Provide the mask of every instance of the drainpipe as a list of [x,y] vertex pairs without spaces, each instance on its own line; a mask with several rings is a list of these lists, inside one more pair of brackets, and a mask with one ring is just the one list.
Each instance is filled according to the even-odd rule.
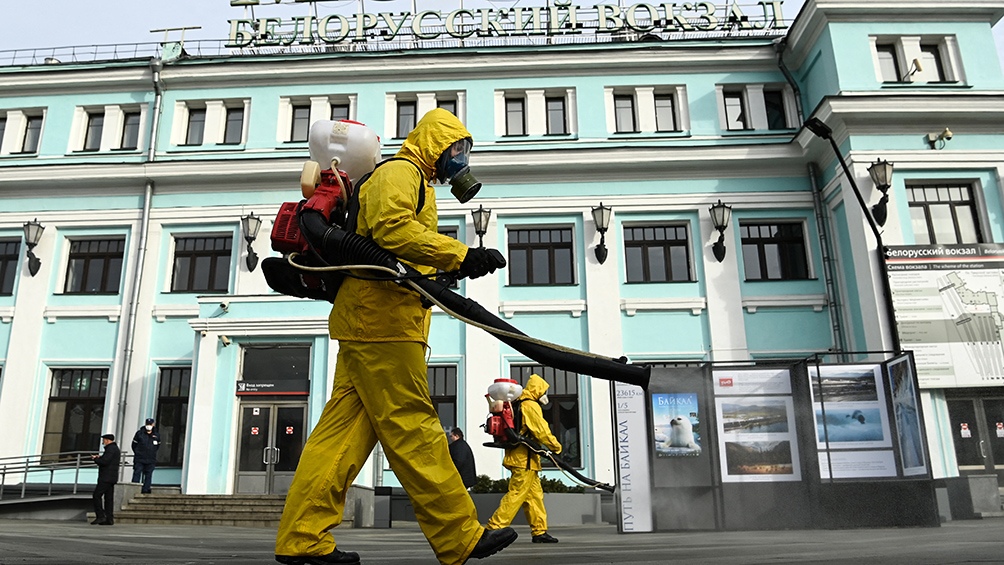
[[[147,178],[145,188],[139,235],[140,236],[134,261],[135,265],[128,308],[125,335],[125,345],[118,371],[120,378],[111,381],[121,383],[118,396],[116,435],[124,443],[124,422],[126,410],[131,361],[134,348],[138,309],[141,292],[141,283],[149,232],[151,203],[154,190],[154,181]],[[147,132],[148,151],[146,157],[146,163],[152,163],[155,159],[155,145],[161,111],[163,89],[161,79],[162,62],[158,57],[150,62],[155,97],[151,109],[150,127]]]
[[829,225],[824,206],[822,193],[816,180],[817,169],[811,161],[807,166],[809,178],[813,194],[813,205],[819,233],[820,250],[823,262],[823,270],[826,292],[826,301],[831,320],[831,335],[833,346],[832,351],[840,355],[839,360],[844,361],[843,357],[847,346],[838,299],[838,295],[835,283],[836,269],[829,230]]
[[804,123],[804,118],[801,95],[799,87],[793,76],[783,61],[783,54],[787,44],[787,37],[782,37],[772,41],[776,52],[778,66],[793,91],[795,101],[795,105],[799,124]]

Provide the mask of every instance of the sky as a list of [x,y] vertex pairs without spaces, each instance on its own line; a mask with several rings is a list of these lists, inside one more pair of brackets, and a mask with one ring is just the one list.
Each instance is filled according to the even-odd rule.
[[[200,27],[185,31],[185,39],[225,39],[229,33],[228,19],[243,19],[246,8],[231,6],[228,0],[0,0],[0,52],[17,49],[160,42],[165,39],[165,32],[150,32],[159,28]],[[319,4],[321,16],[331,13],[355,13],[361,1],[366,12],[410,11],[414,2],[420,10],[448,11],[462,6],[466,8],[543,5],[544,0],[428,0],[332,0]],[[277,17],[285,19],[306,14],[309,5],[286,0],[262,0],[255,10],[255,17]],[[796,16],[803,0],[783,0],[783,13],[789,22]],[[1004,22],[994,27],[999,54],[1004,54]],[[590,6],[597,3],[613,3],[615,0],[573,0],[577,6]],[[739,0],[740,7],[756,6],[755,0]],[[181,31],[170,32],[169,40],[180,39]],[[619,0],[624,5],[636,3],[641,0]],[[725,5],[728,0],[713,0],[716,5]]]

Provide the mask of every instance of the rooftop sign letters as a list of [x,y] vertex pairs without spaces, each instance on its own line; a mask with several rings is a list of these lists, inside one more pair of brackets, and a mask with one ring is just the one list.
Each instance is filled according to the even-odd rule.
[[[558,36],[582,34],[585,30],[597,34],[635,33],[644,34],[683,34],[720,32],[740,34],[787,28],[782,13],[783,0],[760,0],[743,8],[733,2],[724,7],[708,2],[668,2],[657,4],[640,3],[627,6],[603,4],[580,8],[569,0],[555,0],[551,5],[530,7],[462,9],[445,12],[439,11],[360,13],[353,14],[307,15],[286,19],[268,17],[230,20],[228,47],[282,46],[363,42],[372,39],[390,41],[396,39],[418,40],[459,39],[474,37]],[[231,6],[256,6],[260,0],[231,0]],[[320,0],[295,0],[295,2],[315,2]]]

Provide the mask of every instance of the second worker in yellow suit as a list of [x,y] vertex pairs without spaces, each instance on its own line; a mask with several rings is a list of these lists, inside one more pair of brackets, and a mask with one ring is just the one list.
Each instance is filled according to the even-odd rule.
[[[448,443],[429,393],[425,358],[431,319],[430,309],[421,306],[420,295],[394,282],[346,278],[337,294],[329,318],[329,336],[339,341],[332,393],[306,443],[287,496],[276,539],[276,561],[289,565],[359,564],[359,554],[337,548],[330,530],[341,523],[349,487],[379,440],[392,468],[411,500],[419,524],[441,565],[457,565],[498,552],[517,538],[513,529],[487,531],[480,525],[474,504],[450,456]],[[466,166],[472,137],[457,117],[443,109],[433,109],[422,118],[404,142],[395,159],[380,166],[359,189],[358,235],[372,238],[379,246],[426,274],[459,269],[460,275],[478,278],[506,265],[495,261],[486,249],[469,248],[455,239],[437,233],[438,216],[434,190],[427,182],[461,176],[445,173],[457,164]],[[453,191],[463,203],[473,195],[469,192]],[[425,192],[424,204],[420,206],[420,190]]]
[[[539,474],[541,467],[541,456],[524,445],[506,449],[503,464],[512,473],[508,490],[500,502],[499,507],[485,526],[489,531],[507,527],[522,506],[530,527],[533,543],[557,543],[558,539],[547,533],[547,517]],[[562,447],[544,420],[541,405],[547,403],[546,393],[549,387],[548,383],[535,373],[529,379],[519,399],[522,416],[521,435],[530,437],[556,454],[561,452]]]

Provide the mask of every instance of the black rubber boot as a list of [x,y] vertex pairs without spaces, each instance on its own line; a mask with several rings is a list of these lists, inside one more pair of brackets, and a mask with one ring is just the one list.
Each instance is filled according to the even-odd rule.
[[336,548],[333,552],[322,556],[295,556],[275,555],[276,561],[286,565],[326,565],[331,564],[354,565],[361,563],[358,553],[354,552],[345,552],[341,551]]
[[557,543],[560,541],[546,532],[539,535],[532,536],[532,543]]
[[481,559],[497,553],[515,541],[519,535],[511,526],[497,530],[485,530],[475,547],[470,554],[469,559]]

